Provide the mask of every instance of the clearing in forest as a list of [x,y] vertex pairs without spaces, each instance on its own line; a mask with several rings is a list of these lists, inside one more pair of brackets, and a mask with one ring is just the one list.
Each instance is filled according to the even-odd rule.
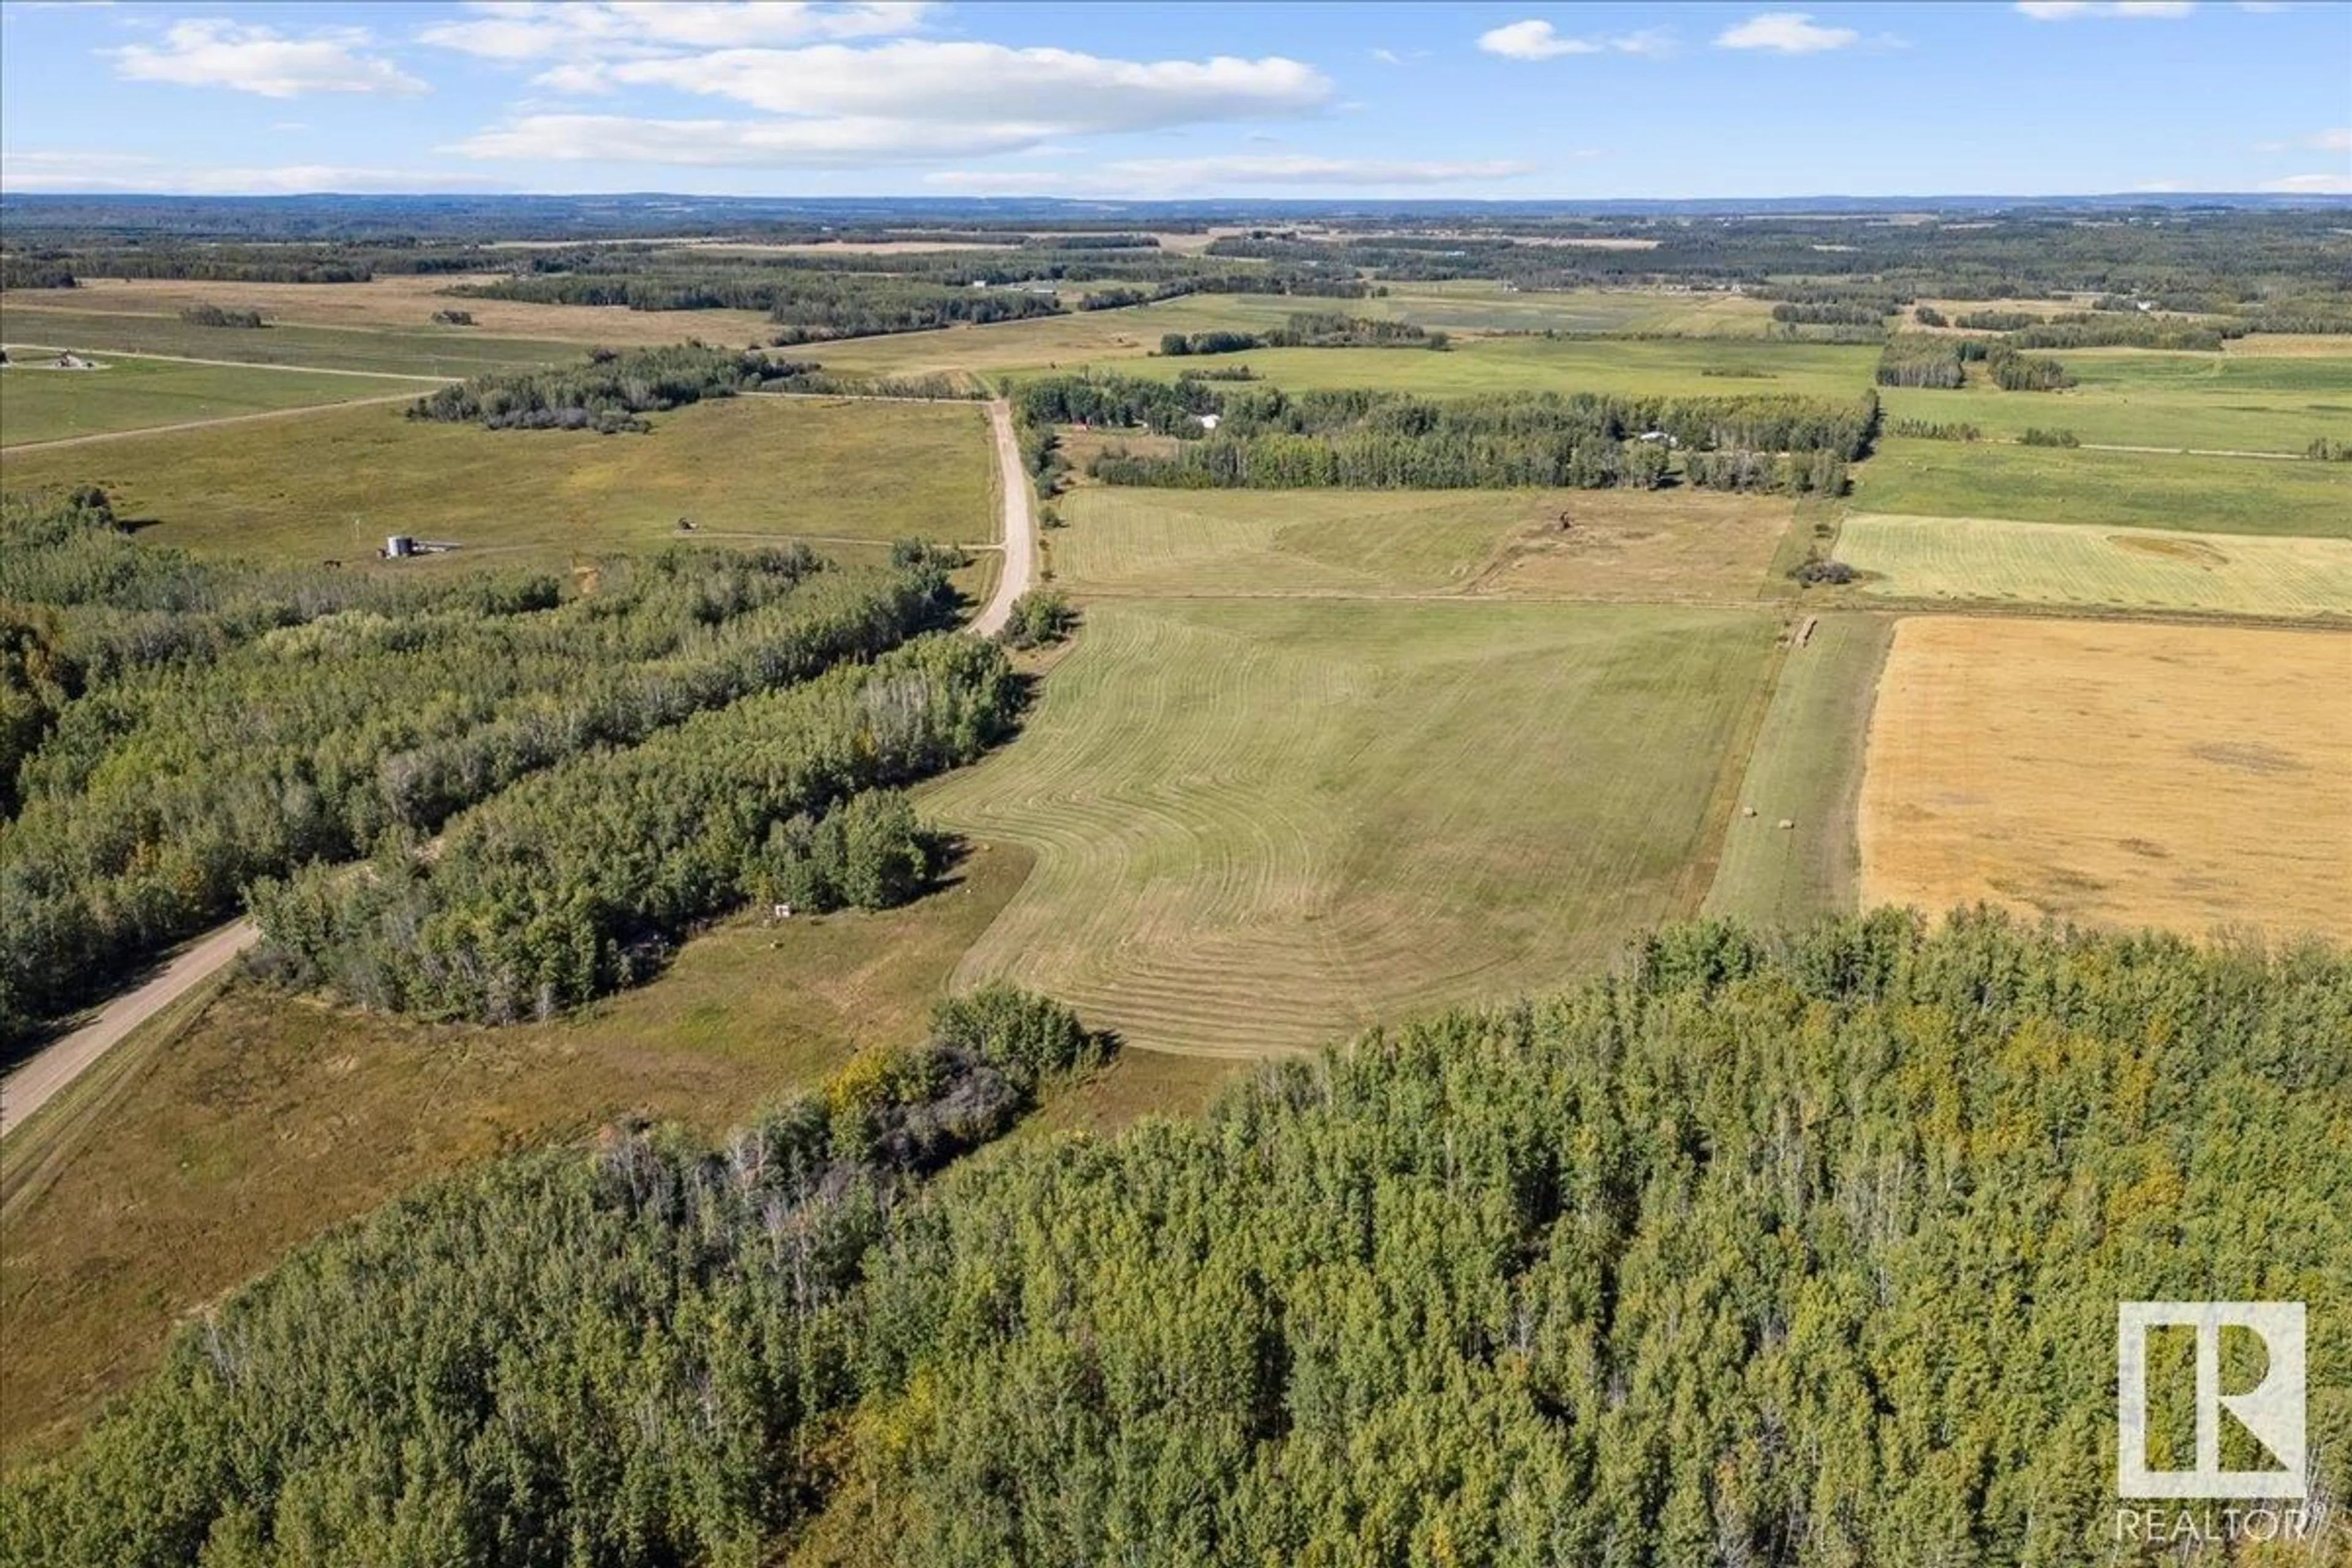
[[1313,1047],[1366,1023],[1444,1004],[1509,997],[1596,967],[1641,928],[1696,910],[1736,764],[1734,747],[1752,720],[1777,620],[1765,613],[1620,606],[1229,601],[1094,603],[1079,643],[1052,674],[1019,742],[922,792],[925,813],[980,838],[1019,842],[1036,852],[1037,869],[958,970],[961,984],[1003,975],[1057,996],[1141,1047],[1234,1057]]
[[1080,595],[1192,595],[1465,594],[1482,596],[1665,601],[1757,597],[1791,514],[1787,499],[1676,490],[1332,491],[1202,490],[1087,486],[1055,503],[1068,526],[1049,535],[1058,582]]
[[1933,910],[1979,900],[2085,922],[2158,926],[2201,937],[2219,926],[2255,927],[2276,938],[2309,931],[2352,939],[2352,634],[2316,631],[1924,617],[1901,623],[1882,679],[1871,727],[1859,821],[1864,903],[1915,904]]
[[1798,617],[1779,668],[1771,700],[1752,747],[1705,910],[1710,914],[1795,930],[1825,914],[1852,911],[1855,906],[1858,861],[1855,818],[1870,714],[1895,624],[1891,618],[1869,614],[1833,613]]
[[1906,597],[2011,602],[2101,608],[2158,608],[2297,618],[2352,615],[2352,540],[2268,537],[2017,521],[1999,519],[1906,517],[1864,513],[1847,519],[1840,531],[1836,558],[1872,575],[1865,591]]

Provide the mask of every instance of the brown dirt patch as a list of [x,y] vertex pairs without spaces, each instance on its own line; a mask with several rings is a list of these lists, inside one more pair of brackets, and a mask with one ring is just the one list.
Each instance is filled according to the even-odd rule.
[[2222,926],[2251,927],[2280,939],[2308,931],[2352,941],[2352,710],[2343,697],[2352,675],[2352,637],[2337,633],[1929,617],[1902,623],[1883,678],[1870,734],[1859,821],[1864,903],[1908,903],[1933,910],[1981,900],[2084,922],[2157,926],[2200,936]]

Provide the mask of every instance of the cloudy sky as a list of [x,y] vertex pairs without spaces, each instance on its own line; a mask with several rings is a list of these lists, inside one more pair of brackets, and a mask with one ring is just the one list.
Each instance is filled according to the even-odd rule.
[[1384,195],[1539,197],[2263,191],[2352,194],[2352,4],[2028,3],[1937,5],[978,5],[486,0],[448,5],[61,5],[13,0],[0,5],[0,187],[9,191],[664,191],[767,195]]

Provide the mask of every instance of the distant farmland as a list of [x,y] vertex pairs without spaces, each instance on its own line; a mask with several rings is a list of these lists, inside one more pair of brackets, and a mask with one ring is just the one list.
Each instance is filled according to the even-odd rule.
[[148,522],[142,538],[201,552],[299,560],[370,555],[390,531],[457,540],[467,550],[428,563],[436,571],[477,562],[562,563],[573,554],[654,547],[676,538],[678,517],[695,520],[699,538],[758,542],[793,536],[886,542],[908,533],[984,545],[995,533],[992,468],[982,411],[974,405],[839,404],[813,400],[740,396],[656,415],[651,434],[606,436],[573,431],[503,431],[406,420],[397,404],[12,456],[0,460],[0,479],[11,490],[100,483],[114,492],[119,511]]
[[371,376],[215,366],[98,355],[105,369],[86,371],[42,369],[38,362],[54,356],[37,354],[0,371],[0,444],[14,446],[57,439],[430,391],[431,384]]
[[2029,603],[2090,608],[2164,608],[2297,618],[2352,615],[2352,540],[2262,537],[2142,529],[2108,529],[1991,519],[1899,517],[1864,513],[1846,520],[1838,537],[1837,558],[1875,577],[1866,591],[1907,597]]

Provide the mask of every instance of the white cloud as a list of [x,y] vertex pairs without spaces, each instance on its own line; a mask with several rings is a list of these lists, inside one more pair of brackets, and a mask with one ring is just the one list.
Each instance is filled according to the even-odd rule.
[[2055,21],[2094,17],[2126,19],[2166,19],[2185,16],[2192,13],[2195,5],[2188,0],[2017,0],[2015,10],[2036,21]]
[[1809,13],[1768,12],[1722,32],[1715,41],[1719,47],[1744,49],[1766,49],[1787,54],[1805,54],[1845,47],[1859,41],[1861,34],[1851,28],[1821,26],[1813,23]]
[[286,195],[322,193],[445,192],[458,189],[509,189],[506,183],[435,171],[315,164],[265,167],[180,166],[144,155],[35,152],[0,156],[0,191],[130,192],[204,195]]
[[1286,58],[1128,61],[1049,48],[1019,49],[986,43],[905,40],[864,48],[828,44],[796,49],[743,48],[646,58],[566,61],[536,79],[543,88],[575,92],[644,85],[730,100],[766,112],[764,120],[651,119],[617,115],[530,111],[461,141],[453,150],[472,157],[717,165],[847,167],[868,162],[929,161],[1022,151],[1053,140],[1305,114],[1329,106],[1332,83],[1315,68]]
[[1550,21],[1529,19],[1494,28],[1478,37],[1477,47],[1485,52],[1519,60],[1541,60],[1567,55],[1600,53],[1603,47],[1593,41],[1558,35]]
[[1519,177],[1534,172],[1532,164],[1516,161],[1402,161],[1327,157],[1305,154],[1237,154],[1198,158],[1134,159],[1113,161],[1082,172],[944,171],[926,175],[923,182],[933,188],[986,195],[1049,194],[1141,196],[1263,186],[1320,187],[1423,187]]
[[821,5],[779,0],[477,0],[464,20],[437,23],[419,32],[418,40],[497,60],[518,61],[595,55],[634,56],[683,49],[751,47],[898,35],[915,30],[937,6],[920,0]]
[[1673,53],[1676,43],[1671,31],[1657,27],[1606,38],[1574,37],[1559,35],[1549,21],[1531,19],[1491,29],[1478,37],[1477,46],[1482,51],[1509,58],[1534,61],[1572,55],[1588,55],[1610,52],[1661,57]]
[[317,92],[386,92],[411,94],[429,91],[427,85],[381,56],[363,53],[374,41],[363,28],[326,28],[301,37],[289,37],[268,27],[215,18],[177,22],[167,30],[162,46],[136,44],[107,51],[123,79],[226,88],[280,100]]
[[2322,151],[2352,152],[2352,127],[2340,127],[2323,130],[2310,138],[2307,144],[2313,149]]
[[2352,174],[2333,173],[2294,175],[2266,183],[2259,188],[2269,193],[2311,195],[2352,195]]

